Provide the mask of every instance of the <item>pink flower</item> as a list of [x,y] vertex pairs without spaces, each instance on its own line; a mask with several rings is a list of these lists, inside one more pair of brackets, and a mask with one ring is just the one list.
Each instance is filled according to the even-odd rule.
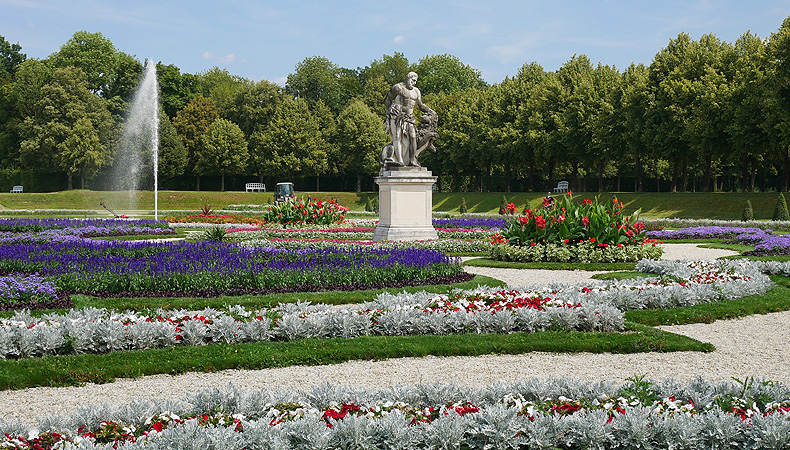
[[589,225],[589,218],[586,216],[585,215],[582,219],[582,224],[585,226]]

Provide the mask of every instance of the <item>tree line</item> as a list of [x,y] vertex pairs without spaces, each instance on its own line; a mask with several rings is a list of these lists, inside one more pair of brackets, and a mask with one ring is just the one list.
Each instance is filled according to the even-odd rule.
[[[355,69],[341,67],[324,57],[311,56],[298,63],[283,87],[267,81],[254,82],[216,67],[197,74],[182,73],[176,65],[157,63],[161,107],[159,129],[159,179],[191,179],[189,186],[200,191],[201,176],[221,177],[220,189],[225,190],[225,175],[270,181],[310,177],[319,191],[322,178],[349,190],[372,189],[372,177],[378,173],[378,155],[388,139],[384,131],[384,97],[391,86],[416,71],[424,102],[439,113],[439,139],[435,142],[438,152],[425,154],[421,162],[439,176],[442,191],[527,191],[551,189],[560,179],[569,181],[573,190],[696,191],[787,190],[790,176],[790,16],[777,31],[764,39],[747,31],[732,44],[707,33],[696,40],[683,32],[658,51],[650,65],[632,64],[623,70],[601,63],[593,64],[586,55],[575,55],[554,72],[534,62],[524,64],[515,75],[491,86],[482,79],[480,71],[447,54],[427,56],[414,63],[398,52]],[[55,53],[44,59],[27,59],[20,46],[0,38],[0,170],[66,174],[69,187],[105,188],[121,163],[118,150],[125,115],[142,76],[144,63],[117,49],[103,34],[79,31]]]

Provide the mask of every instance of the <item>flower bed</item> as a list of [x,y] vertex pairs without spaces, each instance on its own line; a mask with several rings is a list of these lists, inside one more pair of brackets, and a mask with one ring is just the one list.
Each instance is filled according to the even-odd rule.
[[0,310],[52,308],[67,308],[73,306],[70,300],[57,291],[57,287],[52,283],[37,275],[16,275],[14,276],[0,276]]
[[263,220],[268,223],[287,224],[308,224],[327,225],[337,223],[342,223],[345,219],[343,213],[347,212],[348,208],[342,206],[334,199],[328,201],[324,201],[317,199],[305,202],[300,198],[294,198],[293,200],[272,205],[263,212]]
[[[229,234],[226,238],[232,242],[239,242],[257,239],[288,238],[313,239],[355,240],[359,241],[371,239],[375,229],[366,227],[348,228],[319,228],[297,229],[263,228],[232,228],[227,230]],[[496,230],[480,229],[454,228],[450,229],[442,228],[436,228],[438,236],[443,239],[484,240],[488,241]]]
[[707,227],[715,226],[722,227],[742,227],[768,229],[790,231],[790,221],[767,221],[753,220],[749,221],[733,220],[701,219],[660,218],[662,219],[645,219],[644,222],[647,229],[652,230],[658,230],[666,228]]
[[210,290],[215,293],[234,292],[242,287],[250,291],[280,286],[351,284],[374,284],[455,275],[463,272],[460,265],[439,252],[415,249],[359,249],[283,250],[268,248],[245,248],[230,244],[210,242],[189,243],[184,242],[151,243],[139,242],[76,241],[78,242],[10,244],[0,246],[0,272],[38,273],[51,279],[62,291],[101,294],[196,292]]
[[763,265],[750,263],[643,261],[638,269],[662,275],[656,278],[594,283],[587,286],[555,286],[514,290],[485,287],[448,294],[413,293],[381,294],[373,302],[339,307],[308,303],[284,304],[277,308],[252,311],[236,306],[224,313],[210,309],[196,313],[181,311],[160,311],[153,316],[130,313],[115,313],[98,309],[71,311],[63,315],[51,314],[42,320],[21,312],[10,319],[0,319],[0,358],[28,357],[68,352],[91,353],[181,345],[201,345],[212,342],[245,342],[315,338],[435,334],[535,332],[552,329],[582,331],[617,332],[623,329],[623,311],[631,309],[660,308],[690,305],[763,293],[771,287],[770,279],[759,272]]
[[504,261],[525,262],[559,262],[592,263],[634,262],[644,259],[659,259],[663,253],[663,248],[659,247],[656,242],[647,241],[639,245],[611,245],[587,241],[576,245],[548,243],[543,243],[526,246],[513,246],[501,243],[490,246],[490,256],[495,259]]
[[411,449],[436,448],[501,449],[542,448],[730,448],[781,449],[790,447],[790,397],[786,386],[771,382],[712,383],[699,380],[682,386],[672,380],[652,382],[636,377],[621,385],[563,380],[531,380],[482,388],[448,384],[424,386],[400,386],[394,389],[369,390],[324,384],[301,394],[281,391],[241,391],[233,386],[190,393],[177,401],[137,402],[118,407],[85,407],[77,414],[45,417],[35,430],[21,424],[1,423],[2,448],[71,448],[67,444],[88,448],[120,448],[132,444],[134,448],[194,448],[197,443],[211,443],[212,448],[254,448],[315,450],[331,448]]
[[140,220],[99,219],[0,219],[0,245],[7,243],[39,241],[37,242],[52,242],[75,241],[84,238],[107,236],[152,235],[172,236],[175,232],[166,221]]
[[[629,216],[622,215],[624,204],[615,198],[608,205],[585,199],[578,206],[569,194],[556,201],[551,197],[544,198],[543,207],[533,210],[526,208],[523,216],[512,217],[503,232],[494,236],[491,256],[495,259],[526,262],[616,262],[634,261],[644,258],[659,258],[663,250],[645,237],[644,224],[638,220],[638,210]],[[506,208],[511,215],[515,213],[515,204],[509,203]]]
[[767,229],[748,227],[734,227],[706,226],[704,227],[690,227],[677,230],[649,231],[647,235],[654,238],[667,240],[678,239],[727,239],[747,245],[754,245],[755,249],[744,254],[752,256],[760,256],[770,254],[790,254],[790,235],[774,235],[771,229]]
[[375,242],[371,240],[311,239],[269,238],[271,239],[256,239],[242,240],[239,244],[246,247],[269,247],[287,249],[315,249],[338,248],[353,248],[363,246],[378,248],[398,248],[402,249],[409,248],[433,250],[448,253],[487,253],[490,249],[491,245],[488,241],[478,240],[446,239],[426,241],[411,241],[405,242],[397,241]]

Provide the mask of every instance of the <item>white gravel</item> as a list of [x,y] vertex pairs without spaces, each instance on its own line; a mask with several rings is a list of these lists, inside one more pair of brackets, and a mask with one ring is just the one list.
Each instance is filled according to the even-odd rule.
[[[562,354],[535,352],[521,355],[487,355],[476,357],[441,357],[407,358],[379,361],[353,361],[336,365],[257,370],[230,370],[217,373],[191,373],[175,376],[161,375],[119,380],[113,383],[80,387],[38,388],[0,392],[0,417],[8,419],[14,418],[32,423],[35,416],[50,413],[67,413],[81,406],[102,403],[124,404],[134,399],[176,397],[205,388],[223,386],[232,383],[242,388],[281,388],[298,391],[323,382],[372,387],[388,387],[398,384],[414,384],[438,381],[453,381],[480,386],[500,381],[513,381],[531,377],[621,381],[631,376],[645,374],[654,379],[673,378],[680,381],[689,380],[699,375],[711,380],[726,380],[751,376],[790,384],[790,311],[706,324],[697,324],[666,327],[662,329],[713,344],[718,349],[711,353],[686,352],[631,354]],[[511,275],[510,271],[496,273],[496,278],[525,284],[528,278],[544,279],[550,275],[559,277],[562,281],[577,280],[582,283],[590,273],[524,270]],[[723,256],[720,250],[699,249],[693,244],[670,244],[664,256],[678,255],[680,259],[707,259]]]

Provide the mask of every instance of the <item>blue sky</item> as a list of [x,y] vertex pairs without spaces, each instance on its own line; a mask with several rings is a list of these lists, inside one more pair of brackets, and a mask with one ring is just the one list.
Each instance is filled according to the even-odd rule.
[[133,0],[0,0],[0,34],[12,43],[19,43],[28,57],[44,58],[56,51],[77,31],[100,32],[114,43],[117,49],[143,60],[149,58],[178,66],[184,73],[198,73],[216,66],[250,79],[282,83],[298,62],[312,55],[325,56],[338,65],[349,68],[363,67],[386,54],[401,52],[413,63],[428,55],[449,53],[482,72],[483,78],[491,84],[514,75],[523,64],[534,61],[554,71],[575,54],[585,54],[593,61],[625,68],[632,62],[649,64],[657,52],[681,32],[688,32],[694,40],[709,32],[730,43],[748,30],[764,38],[775,32],[790,13],[790,0],[693,0],[683,1],[639,0],[451,1],[433,0],[367,1],[295,0],[287,1]]

